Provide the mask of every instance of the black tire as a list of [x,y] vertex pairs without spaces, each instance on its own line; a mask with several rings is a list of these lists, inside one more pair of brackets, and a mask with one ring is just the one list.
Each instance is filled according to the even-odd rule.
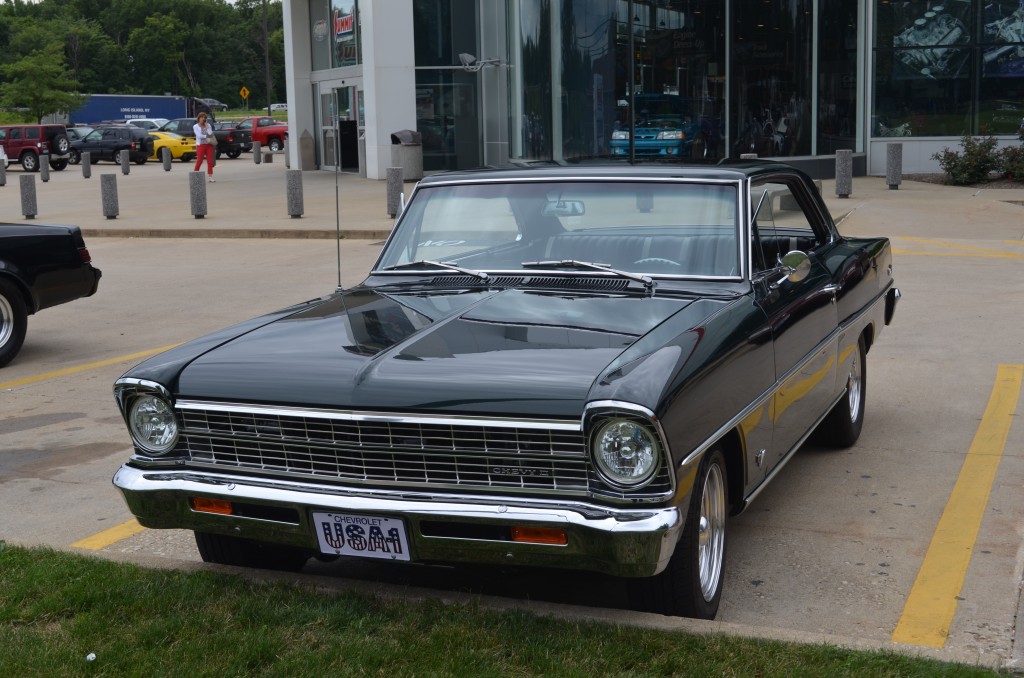
[[815,441],[828,446],[839,448],[848,448],[855,444],[862,430],[866,403],[866,385],[867,375],[865,338],[861,336],[858,341],[858,350],[850,369],[846,375],[846,393],[834,406],[815,432]]
[[24,170],[28,172],[35,172],[39,170],[39,166],[40,164],[38,155],[31,151],[30,151],[23,154],[20,159],[20,162]]
[[631,607],[641,611],[703,619],[714,619],[718,610],[723,589],[727,526],[729,510],[727,469],[724,456],[720,450],[712,449],[705,453],[697,472],[682,533],[669,563],[663,572],[651,578],[628,580]]
[[262,543],[240,538],[201,532],[194,532],[196,545],[204,562],[235,566],[288,571],[300,571],[313,554],[306,550],[284,546]]
[[241,149],[233,149],[226,152],[227,157],[231,159],[237,159],[241,154]]
[[148,157],[144,156],[137,158],[133,161],[137,165],[143,165],[147,163],[149,159]]
[[[90,154],[90,164],[93,165],[98,163],[101,159],[97,153],[94,152]],[[116,162],[116,158],[111,158],[112,162]]]
[[25,301],[19,289],[10,280],[0,277],[0,367],[5,366],[17,355],[24,341],[27,329],[27,313]]
[[78,165],[81,161],[81,153],[77,149],[71,148],[69,152],[68,162],[72,165]]
[[49,164],[51,169],[55,171],[63,171],[67,167],[69,163],[68,159],[60,158],[62,159],[51,160]]
[[272,137],[269,141],[268,145],[270,152],[277,152],[283,149],[283,145],[282,140],[276,137]]
[[51,141],[51,147],[55,150],[57,155],[64,155],[68,153],[71,147],[69,139],[66,135],[61,134],[54,137]]

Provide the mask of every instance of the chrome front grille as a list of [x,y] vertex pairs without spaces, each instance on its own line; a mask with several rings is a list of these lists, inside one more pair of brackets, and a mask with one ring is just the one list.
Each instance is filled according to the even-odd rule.
[[189,402],[179,402],[177,408],[184,429],[180,444],[193,463],[291,476],[391,486],[417,486],[512,490],[588,495],[592,476],[585,438],[578,422],[558,422],[479,420],[470,417],[458,418],[401,417]]

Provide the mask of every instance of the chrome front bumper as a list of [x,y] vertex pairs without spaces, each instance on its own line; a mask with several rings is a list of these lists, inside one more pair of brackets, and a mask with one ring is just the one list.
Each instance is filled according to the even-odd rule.
[[[664,569],[674,550],[685,517],[676,507],[622,510],[580,502],[498,497],[473,497],[387,491],[361,491],[295,482],[169,470],[143,470],[124,464],[115,475],[112,482],[123,494],[130,510],[144,527],[186,529],[227,535],[318,551],[318,540],[312,524],[312,511],[342,512],[402,518],[408,531],[412,560],[420,562],[494,564],[585,570],[626,577],[653,576]],[[544,527],[564,530],[569,540],[565,546],[516,542],[496,536],[513,527]],[[240,515],[224,515],[193,511],[189,500],[196,497],[225,500],[238,506]]]

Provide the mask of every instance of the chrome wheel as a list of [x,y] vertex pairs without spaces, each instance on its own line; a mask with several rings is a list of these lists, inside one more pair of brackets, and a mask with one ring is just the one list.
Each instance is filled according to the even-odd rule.
[[701,502],[701,511],[699,520],[698,557],[699,580],[703,597],[707,601],[713,600],[719,589],[719,583],[722,573],[724,553],[726,513],[724,480],[721,469],[718,464],[712,464],[708,470],[708,474],[705,480]]
[[12,337],[14,330],[14,316],[13,309],[7,299],[2,295],[0,295],[0,347],[5,346]]
[[861,411],[863,392],[863,379],[862,364],[858,353],[854,358],[850,370],[847,387],[848,393],[848,405],[851,422],[857,422],[861,415]]

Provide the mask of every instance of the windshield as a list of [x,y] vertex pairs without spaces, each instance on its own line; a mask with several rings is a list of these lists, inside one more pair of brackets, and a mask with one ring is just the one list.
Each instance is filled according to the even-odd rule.
[[525,181],[421,186],[412,197],[375,270],[399,267],[405,274],[412,270],[451,275],[451,270],[426,262],[439,262],[477,271],[529,271],[536,274],[539,262],[550,268],[594,275],[578,262],[597,264],[626,272],[662,276],[707,277],[734,277],[740,274],[740,257],[737,185],[729,182],[604,180],[552,182]]

